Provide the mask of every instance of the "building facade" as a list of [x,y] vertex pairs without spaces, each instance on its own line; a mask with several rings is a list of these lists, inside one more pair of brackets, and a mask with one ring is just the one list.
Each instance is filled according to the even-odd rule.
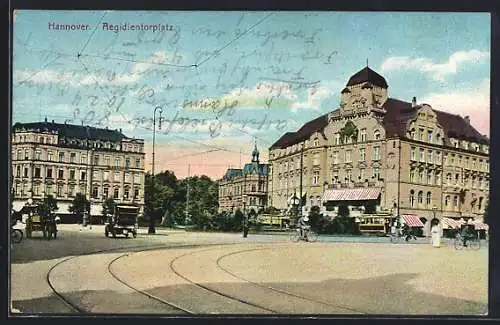
[[223,178],[218,181],[219,189],[219,212],[233,212],[239,209],[243,212],[249,212],[253,209],[256,213],[267,207],[268,191],[267,187],[268,185],[269,165],[264,163],[259,163],[259,153],[256,145],[252,155],[252,162],[245,164],[244,169],[237,169],[231,168],[227,170]]
[[44,121],[46,122],[24,123],[17,123],[13,126],[12,141],[12,201],[14,210],[19,211],[28,199],[38,200],[50,194],[57,200],[59,210],[55,212],[63,217],[70,214],[69,207],[76,194],[82,192],[91,203],[91,216],[98,216],[102,215],[102,202],[111,197],[118,203],[135,204],[139,206],[142,214],[144,202],[144,140],[129,138],[122,134],[120,130],[112,130],[83,126],[57,123]]
[[417,215],[428,231],[431,219],[449,218],[482,220],[489,195],[489,139],[477,131],[470,123],[469,117],[463,117],[433,109],[428,103],[417,104],[415,96],[410,103],[389,97],[387,81],[376,72],[366,67],[351,77],[341,93],[340,107],[303,125],[297,132],[286,133],[269,148],[270,173],[269,180],[269,205],[281,209],[288,209],[290,197],[299,192],[302,181],[302,194],[305,199],[304,211],[315,205],[320,206],[324,213],[333,217],[339,215],[339,209],[349,211],[349,216],[362,216],[366,214]]

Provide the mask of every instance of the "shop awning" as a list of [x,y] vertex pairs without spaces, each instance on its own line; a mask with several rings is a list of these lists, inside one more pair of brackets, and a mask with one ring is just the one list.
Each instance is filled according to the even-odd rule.
[[328,201],[348,201],[369,200],[373,200],[377,199],[381,192],[381,188],[376,188],[370,187],[372,188],[363,188],[341,189],[329,189],[325,190],[323,197],[323,202]]
[[421,221],[417,215],[410,215],[406,214],[408,215],[403,215],[401,216],[404,221],[408,226],[413,227],[424,227],[424,225]]
[[443,224],[453,229],[460,228],[461,226],[464,222],[460,220],[456,220],[451,218],[443,217],[442,220]]
[[478,230],[488,230],[489,228],[490,227],[486,224],[479,221],[470,221],[467,223],[474,225],[475,229]]

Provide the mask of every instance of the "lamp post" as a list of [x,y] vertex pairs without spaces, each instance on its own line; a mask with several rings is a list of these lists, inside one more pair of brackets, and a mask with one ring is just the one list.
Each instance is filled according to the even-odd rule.
[[246,203],[247,195],[243,195],[243,237],[246,238],[247,236],[247,220]]
[[292,205],[294,209],[295,224],[298,220],[299,210],[298,212],[299,202],[300,204],[299,199],[296,194],[296,192],[294,192],[294,196],[292,198]]
[[[162,109],[160,106],[156,106],[154,110],[153,115],[153,133],[152,154],[152,188],[151,195],[153,198],[155,189],[154,184],[155,178],[155,143],[156,123],[156,114],[158,110],[159,112],[159,117],[160,115],[159,124],[159,129],[161,129],[161,119]],[[154,234],[155,232],[155,226],[153,214],[151,214],[149,220],[149,225],[148,234]]]

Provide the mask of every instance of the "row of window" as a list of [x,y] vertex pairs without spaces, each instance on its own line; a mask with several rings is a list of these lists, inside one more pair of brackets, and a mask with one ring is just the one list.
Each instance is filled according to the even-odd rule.
[[[488,160],[487,160],[465,157],[460,156],[462,155],[450,154],[445,153],[443,156],[443,164],[446,166],[469,167],[469,162],[471,163],[470,167],[473,169],[479,168],[477,169],[484,171],[489,171],[489,164]],[[441,164],[441,151],[426,150],[422,148],[411,147],[411,160],[414,161],[426,162],[430,163]],[[476,166],[478,162],[479,166]]]
[[45,144],[56,144],[57,142],[56,137],[45,136],[25,135],[16,135],[15,137],[15,141],[18,142],[37,142]]
[[[116,183],[117,182],[121,181],[122,172],[116,171],[93,171],[93,180],[99,180],[102,173],[102,180],[110,180],[110,174]],[[38,178],[42,178],[42,167],[35,167],[33,170],[33,175],[29,175],[29,167],[24,167],[22,176],[21,175],[21,166],[16,166],[16,177],[29,177]],[[51,167],[45,167],[45,178],[56,178],[55,172],[57,171],[57,179],[65,179],[65,170],[61,168],[59,169],[54,169]],[[70,168],[68,175],[68,180],[76,180],[85,181],[87,178],[87,172],[83,170],[78,171]],[[134,183],[140,183],[141,179],[141,174],[133,174]],[[131,182],[131,173],[124,173],[124,182]],[[78,172],[79,178],[76,177]]]
[[443,139],[438,132],[437,134],[436,132],[436,137],[434,137],[434,130],[427,130],[423,128],[418,128],[420,129],[416,130],[414,128],[410,130],[410,137],[411,139],[429,143],[434,144],[442,145],[443,143]]
[[[83,154],[79,154],[80,160],[77,159],[77,153],[73,152],[70,152],[67,159],[66,158],[65,152],[59,151],[58,154],[58,158],[57,162],[63,162],[76,163],[79,161],[80,164],[88,164],[87,159],[87,155]],[[56,161],[54,153],[50,151],[35,150],[33,158],[35,160]],[[17,160],[26,160],[30,160],[30,150],[28,149],[23,150],[18,148],[17,153]],[[114,160],[114,167],[118,168],[122,167],[122,158],[117,156]],[[111,156],[103,156],[104,166],[111,166]],[[131,158],[124,158],[124,168],[131,168]],[[93,165],[99,165],[100,161],[99,155],[93,155]],[[135,168],[141,168],[141,158],[135,158]]]
[[[425,198],[425,206],[423,200],[424,192],[420,190],[417,194],[417,200],[415,203],[415,191],[410,189],[409,202],[411,207],[417,207],[421,208],[424,207],[431,208],[432,196],[432,192],[427,192]],[[453,202],[450,195],[445,195],[444,208],[446,210],[448,210],[452,204],[454,209],[458,209],[459,205],[459,196],[454,194],[453,198]],[[474,213],[477,206],[478,211],[482,210],[484,200],[483,196],[478,198],[480,199],[471,201],[471,209]]]
[[[380,168],[372,168],[372,173],[371,175],[367,172],[365,168],[360,168],[357,175],[353,175],[353,170],[349,169],[345,170],[344,179],[341,179],[338,172],[334,172],[331,180],[332,184],[359,182],[371,181],[380,179]],[[284,176],[279,175],[279,184],[278,189],[283,189],[300,185],[300,175],[295,175],[288,177],[286,173],[282,175]],[[307,178],[303,180],[303,185],[317,185],[321,185],[320,178],[320,172],[315,170],[312,174],[311,183],[307,184]],[[357,180],[353,177],[358,176]]]
[[[221,196],[227,196],[238,195],[242,194],[243,189],[243,185],[239,185],[241,186],[233,186],[229,188],[225,187],[221,188]],[[260,181],[259,183],[258,181],[258,187],[256,184],[252,184],[247,186],[249,191],[253,192],[257,192],[257,188],[259,192],[267,190],[264,182]]]
[[[66,197],[66,193],[68,197],[74,197],[76,193],[80,193],[84,194],[86,191],[84,186],[76,186],[72,184],[65,185],[61,184],[54,185],[45,183],[44,190],[45,195],[52,195],[56,197]],[[119,199],[122,191],[123,194],[122,199],[131,199],[131,188],[127,186],[122,189],[116,186],[113,189],[113,199]],[[23,183],[16,186],[14,190],[15,190],[16,195],[23,196],[28,194],[29,188],[29,184]],[[32,188],[34,196],[41,196],[42,185],[35,183]],[[109,187],[102,187],[102,194],[104,200],[109,197]],[[94,186],[92,190],[92,198],[98,198],[99,194],[99,187]],[[138,186],[133,189],[133,199],[139,199],[140,190]],[[66,186],[67,191],[65,194],[64,190]]]

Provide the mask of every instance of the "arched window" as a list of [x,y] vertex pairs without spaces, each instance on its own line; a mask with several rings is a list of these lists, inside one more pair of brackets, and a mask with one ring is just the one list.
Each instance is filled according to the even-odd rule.
[[450,202],[450,197],[448,194],[445,198],[445,206],[448,207]]
[[454,196],[454,200],[453,203],[454,207],[458,207],[458,196]]
[[431,192],[427,192],[426,197],[426,205],[429,206],[431,205]]
[[119,189],[120,188],[116,187],[114,189],[114,199],[118,199],[119,197]]
[[377,130],[374,132],[374,140],[380,140],[381,134],[380,136],[380,132],[381,131]]
[[92,196],[93,198],[97,198],[98,196],[98,187],[96,186],[94,186],[92,190]]
[[419,206],[421,206],[423,201],[423,193],[424,192],[420,191],[418,193],[418,202]]
[[414,205],[414,190],[411,190],[410,192],[410,196],[409,198],[410,202],[410,206],[413,207]]

